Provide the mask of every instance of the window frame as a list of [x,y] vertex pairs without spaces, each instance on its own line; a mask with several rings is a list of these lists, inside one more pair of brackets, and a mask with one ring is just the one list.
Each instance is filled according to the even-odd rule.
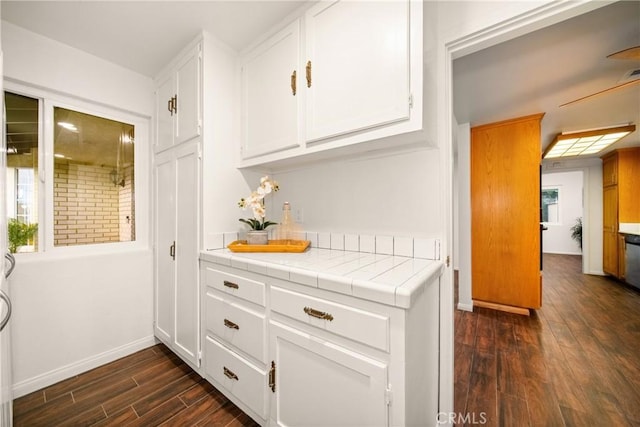
[[561,185],[546,185],[541,187],[541,194],[540,198],[541,208],[541,216],[543,209],[543,205],[542,207],[543,201],[542,192],[545,190],[557,190],[557,217],[558,221],[543,221],[541,217],[541,221],[544,225],[548,225],[557,226],[562,225],[562,220],[561,197]]
[[[71,96],[5,79],[3,90],[39,100],[39,123],[38,178],[35,183],[39,186],[38,197],[38,251],[15,255],[34,257],[93,255],[126,251],[133,251],[150,248],[150,202],[151,186],[150,163],[150,140],[151,118],[143,115],[104,104]],[[55,106],[130,124],[135,127],[134,164],[135,195],[134,193],[136,234],[134,241],[98,243],[67,246],[54,246],[54,130],[55,124],[53,119]]]

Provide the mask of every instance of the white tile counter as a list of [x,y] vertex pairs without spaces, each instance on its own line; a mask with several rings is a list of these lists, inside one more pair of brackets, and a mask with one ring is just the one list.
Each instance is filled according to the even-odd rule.
[[308,286],[322,289],[403,308],[410,308],[414,298],[424,290],[425,286],[440,276],[444,268],[443,261],[372,253],[358,252],[311,247],[304,253],[255,253],[233,252],[227,249],[206,250],[200,253],[201,260],[232,267],[302,284]]

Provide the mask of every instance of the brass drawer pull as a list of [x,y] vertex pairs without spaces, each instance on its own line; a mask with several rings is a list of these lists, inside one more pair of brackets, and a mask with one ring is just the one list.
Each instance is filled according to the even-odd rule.
[[271,367],[269,373],[269,388],[270,386],[272,392],[275,392],[276,388],[275,380],[276,372],[276,368],[275,363],[273,360],[271,363]]
[[292,73],[290,80],[291,82],[292,95],[295,96],[297,91],[297,86],[296,77],[297,73],[295,69]]
[[228,320],[229,319],[224,319],[224,325],[229,328],[239,330],[239,325],[233,322]]
[[306,314],[313,317],[325,320],[332,321],[334,317],[330,314],[326,312],[319,311],[309,307],[306,307],[303,309]]
[[307,87],[310,88],[312,83],[312,65],[310,60],[309,60],[306,65],[306,73]]
[[239,285],[235,283],[231,282],[225,280],[223,283],[224,286],[230,288],[235,289],[239,289]]
[[225,367],[223,367],[223,371],[224,375],[230,379],[232,379],[238,381],[239,379],[237,375],[227,368]]

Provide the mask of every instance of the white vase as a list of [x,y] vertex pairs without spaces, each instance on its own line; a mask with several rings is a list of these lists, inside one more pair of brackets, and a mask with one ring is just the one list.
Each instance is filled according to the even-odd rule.
[[249,230],[246,236],[247,244],[252,245],[264,245],[268,244],[268,230]]

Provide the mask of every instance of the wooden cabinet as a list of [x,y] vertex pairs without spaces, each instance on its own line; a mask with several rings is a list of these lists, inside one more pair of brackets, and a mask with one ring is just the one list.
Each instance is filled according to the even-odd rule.
[[482,305],[509,311],[528,313],[528,309],[541,308],[542,300],[540,261],[541,252],[540,229],[540,128],[542,113],[521,118],[471,128],[471,210],[472,252],[472,295],[475,305]]
[[201,44],[197,44],[179,57],[156,81],[156,152],[166,149],[194,138],[201,135]]
[[604,272],[619,277],[618,236],[618,192],[616,186],[608,186],[603,189],[603,268]]
[[241,119],[242,133],[242,157],[248,158],[297,147],[299,146],[299,120],[298,116],[302,87],[298,69],[300,50],[300,20],[296,21],[262,43],[243,58],[241,69],[242,93],[242,115]]
[[618,278],[623,278],[625,270],[624,265],[624,243],[620,243],[622,238],[619,234],[620,223],[640,223],[640,193],[637,189],[640,185],[640,148],[628,148],[614,151],[602,157],[603,163],[603,272]]
[[200,159],[198,142],[191,142],[156,155],[154,163],[154,207],[155,213],[154,230],[156,246],[154,253],[154,334],[185,360],[195,367],[199,366],[200,339],[199,334],[200,320],[198,266],[199,242],[199,207]]
[[[363,150],[373,142],[380,148],[424,141],[423,130],[422,58],[423,32],[423,2],[412,1],[376,2],[355,2],[340,0],[314,4],[297,20],[258,45],[243,56],[241,69],[242,93],[242,167],[276,162],[300,156],[330,156],[339,152]],[[393,139],[402,134],[403,140]]]
[[425,420],[436,419],[438,409],[439,285],[437,280],[428,284],[414,299],[409,310],[306,286],[253,271],[269,271],[270,265],[251,265],[252,271],[201,261],[201,274],[203,298],[203,362],[205,378],[261,425],[294,426],[312,425],[323,426],[363,425],[372,426],[405,425],[423,425]]

